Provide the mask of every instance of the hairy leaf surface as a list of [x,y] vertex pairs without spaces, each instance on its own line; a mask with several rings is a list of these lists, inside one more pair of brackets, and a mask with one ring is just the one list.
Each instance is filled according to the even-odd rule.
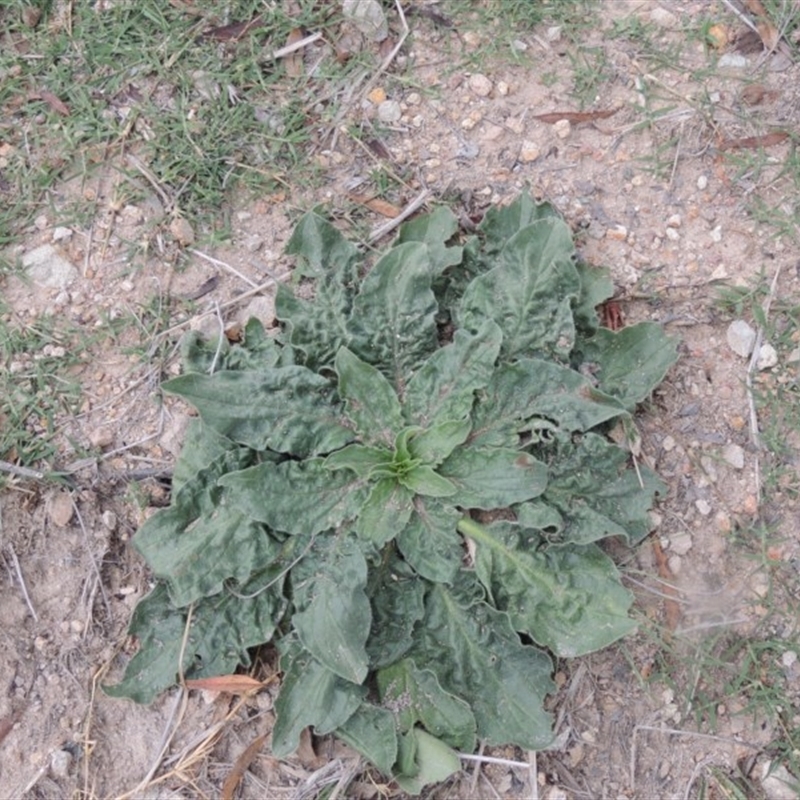
[[469,699],[476,720],[478,736],[489,744],[512,743],[526,749],[541,749],[552,741],[551,718],[543,709],[544,697],[555,689],[551,677],[552,665],[547,655],[534,647],[522,645],[506,614],[496,611],[483,601],[480,587],[464,575],[458,587],[449,588],[440,584],[432,587],[426,601],[426,613],[416,645],[409,654],[418,667],[431,669],[446,692]]
[[501,357],[505,360],[534,355],[548,356],[566,360],[574,344],[575,332],[571,308],[580,291],[580,280],[572,259],[572,239],[567,225],[556,218],[546,218],[524,228],[509,240],[501,252],[497,266],[473,280],[464,293],[457,316],[460,326],[477,331],[486,319],[493,319],[503,331]]
[[329,452],[337,449],[352,441],[354,437],[339,408],[332,400],[330,383],[324,378],[301,366],[287,366],[254,372],[224,371],[212,375],[186,374],[163,384],[164,391],[182,396],[195,406],[206,424],[234,441],[257,450],[270,450],[306,456]]
[[277,717],[272,733],[272,753],[279,758],[288,756],[297,748],[302,730],[311,724],[319,736],[332,732],[344,724],[358,709],[366,692],[365,687],[346,681],[322,665],[295,640],[290,638],[283,640],[281,651],[280,666],[283,676],[280,694],[275,703]]
[[416,498],[415,507],[408,523],[398,536],[397,545],[406,560],[418,574],[430,581],[448,583],[452,582],[461,566],[462,548],[460,539],[456,532],[460,513],[450,506],[443,504],[441,500]]
[[537,549],[538,537],[534,534],[534,546],[522,542],[527,533],[511,522],[496,522],[486,527],[464,520],[459,528],[476,542],[476,574],[492,596],[498,609],[506,611],[515,630],[526,633],[539,644],[547,647],[560,657],[576,657],[602,648],[631,632],[635,626],[628,613],[633,597],[619,582],[619,574],[610,559],[595,546],[566,549],[561,548]]
[[398,394],[402,397],[405,385],[414,373],[437,348],[437,332],[434,318],[437,308],[431,287],[432,271],[427,248],[423,243],[409,242],[393,249],[378,262],[364,280],[360,291],[354,302],[350,323],[351,339],[350,349],[361,359],[377,367],[388,377]]
[[278,464],[266,463],[226,475],[219,482],[230,489],[231,503],[252,519],[265,523],[276,530],[291,534],[312,534],[335,527],[348,519],[354,518],[368,497],[370,489],[366,481],[348,470],[332,471],[326,467],[324,459],[311,459],[303,462],[287,461]]
[[440,474],[456,486],[457,491],[452,498],[453,503],[464,508],[495,509],[522,502],[538,496],[544,491],[547,484],[547,467],[528,453],[518,450],[495,448],[462,447],[455,450],[439,469]]
[[474,335],[462,330],[455,332],[453,342],[437,350],[414,375],[407,387],[405,398],[405,407],[408,423],[429,428],[445,422],[467,418],[472,408],[476,390],[481,389],[490,381],[502,340],[502,333],[495,323],[487,321]]
[[303,645],[322,665],[344,679],[356,683],[362,683],[367,675],[368,661],[365,645],[369,632],[371,620],[370,602],[365,592],[367,581],[367,565],[364,555],[355,538],[347,532],[317,536],[313,548],[295,568],[292,579],[294,604],[298,610],[291,619]]

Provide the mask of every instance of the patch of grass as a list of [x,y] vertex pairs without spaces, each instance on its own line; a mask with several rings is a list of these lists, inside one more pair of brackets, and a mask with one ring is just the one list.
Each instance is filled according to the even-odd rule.
[[59,416],[74,412],[81,398],[80,383],[69,376],[69,368],[81,362],[81,348],[77,346],[75,332],[58,323],[56,317],[43,317],[25,323],[0,307],[0,459],[28,466],[51,459],[57,450],[54,440]]
[[[87,173],[112,161],[138,180],[142,177],[125,158],[131,153],[148,167],[174,212],[213,218],[233,188],[266,191],[306,170],[307,146],[334,117],[338,95],[353,74],[378,56],[366,50],[341,63],[331,48],[316,44],[305,51],[306,68],[316,63],[313,75],[290,76],[284,60],[275,60],[271,54],[286,43],[292,30],[321,32],[329,42],[337,39],[341,17],[338,5],[301,0],[293,17],[279,3],[269,9],[255,0],[239,0],[222,7],[211,0],[203,0],[188,6],[145,0],[141,3],[45,5],[38,21],[32,17],[29,4],[14,0],[0,13],[4,26],[0,39],[0,139],[1,245],[8,242],[38,210],[56,181]],[[220,30],[225,25],[250,22],[252,27],[235,32]]]

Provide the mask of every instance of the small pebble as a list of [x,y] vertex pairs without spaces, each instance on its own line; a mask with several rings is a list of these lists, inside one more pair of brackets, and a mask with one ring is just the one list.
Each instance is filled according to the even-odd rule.
[[650,20],[655,24],[665,28],[673,28],[677,26],[678,22],[678,18],[676,15],[664,8],[658,6],[650,11]]
[[111,510],[107,510],[102,513],[102,522],[106,529],[113,532],[117,526],[117,517],[115,513]]
[[756,365],[758,370],[766,370],[778,365],[778,355],[774,347],[767,343],[760,347]]
[[711,512],[712,509],[709,503],[705,499],[700,498],[694,503],[699,513],[703,516],[708,516]]
[[553,128],[558,138],[563,140],[569,137],[571,132],[571,123],[565,118],[554,123]]
[[387,100],[378,104],[378,117],[381,122],[388,124],[398,123],[401,118],[402,112],[399,102],[392,100]]
[[752,351],[755,341],[756,333],[752,327],[744,320],[736,320],[729,325],[726,334],[726,339],[729,346],[733,352],[742,357],[748,357]]
[[722,55],[717,63],[718,68],[723,69],[729,69],[734,70],[747,68],[748,64],[748,61],[746,57],[738,53],[730,52]]
[[50,771],[54,779],[63,779],[67,777],[72,759],[71,755],[67,750],[59,749],[52,753],[50,760]]
[[678,533],[670,535],[669,540],[670,544],[669,548],[670,552],[680,556],[685,555],[692,549],[693,543],[691,535],[687,532],[678,532]]
[[55,242],[71,239],[73,232],[70,228],[59,226],[54,229],[52,235],[52,241]]
[[504,81],[499,81],[496,86],[497,93],[501,96],[506,96],[509,94],[510,90],[509,84]]
[[732,443],[724,446],[722,453],[723,458],[728,464],[736,469],[743,469],[744,465],[744,449],[740,446]]
[[175,217],[170,224],[169,228],[171,233],[177,242],[182,246],[189,246],[195,242],[195,233],[191,224],[184,217]]
[[420,104],[421,100],[421,95],[416,92],[412,92],[407,95],[405,99],[406,103],[410,106],[415,106]]
[[796,663],[798,659],[798,655],[795,651],[789,650],[782,654],[781,658],[781,662],[782,666],[788,669],[792,667]]
[[528,45],[523,40],[515,39],[511,44],[511,48],[515,51],[519,52],[523,52],[528,49]]
[[539,158],[541,151],[533,142],[526,140],[522,144],[519,157],[519,160],[524,163],[529,163],[534,161]]
[[676,441],[670,434],[664,437],[662,442],[662,446],[665,451],[668,452],[672,451],[676,446]]
[[708,178],[704,175],[700,175],[697,179],[697,188],[702,191],[708,187]]
[[672,241],[677,241],[680,239],[680,235],[676,229],[672,227],[668,227],[665,232],[666,238]]
[[486,97],[491,93],[493,86],[491,80],[482,74],[474,74],[470,76],[468,83],[472,92],[480,97]]
[[669,217],[666,224],[670,228],[676,228],[681,227],[682,223],[682,217],[678,214],[674,214]]
[[710,237],[713,242],[717,243],[721,242],[722,238],[722,228],[718,224],[710,233]]

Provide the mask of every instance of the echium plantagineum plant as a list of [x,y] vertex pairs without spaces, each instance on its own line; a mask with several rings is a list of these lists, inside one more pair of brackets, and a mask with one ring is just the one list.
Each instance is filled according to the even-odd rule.
[[179,679],[221,675],[249,662],[248,649],[272,641],[278,648],[282,677],[271,747],[277,757],[292,753],[305,726],[340,737],[410,793],[459,769],[458,751],[472,752],[478,741],[539,749],[552,742],[552,722],[542,703],[553,688],[551,655],[573,657],[600,649],[631,631],[630,595],[598,540],[615,535],[634,545],[648,533],[648,511],[661,484],[648,468],[631,469],[628,452],[606,437],[614,425],[635,435],[631,414],[676,360],[676,347],[655,323],[641,323],[615,332],[599,327],[595,308],[612,294],[607,276],[576,261],[570,229],[552,210],[523,196],[510,206],[489,210],[476,234],[456,245],[457,221],[445,207],[403,226],[395,243],[369,270],[364,255],[315,211],[302,217],[287,248],[299,258],[295,279],[313,283],[313,300],[280,285],[275,302],[281,329],[272,337],[251,320],[241,346],[190,338],[184,344],[185,374],[164,384],[165,391],[185,397],[198,411],[174,471],[172,505],[147,521],[133,541],[159,580],[135,610],[130,629],[141,647],[110,694],[146,703]]

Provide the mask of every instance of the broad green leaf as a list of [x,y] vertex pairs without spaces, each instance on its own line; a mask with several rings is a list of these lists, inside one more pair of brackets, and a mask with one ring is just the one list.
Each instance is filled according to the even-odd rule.
[[437,308],[431,287],[432,273],[427,247],[422,243],[410,242],[396,247],[383,256],[366,277],[354,302],[350,323],[352,338],[349,347],[358,357],[380,369],[389,379],[398,395],[402,397],[405,385],[412,375],[437,348],[437,332],[434,318]]
[[462,447],[455,450],[439,468],[440,474],[455,485],[457,493],[451,498],[451,502],[464,508],[494,509],[501,508],[536,497],[544,491],[547,484],[547,467],[528,453],[518,450],[495,448]]
[[394,715],[389,710],[364,702],[350,718],[335,730],[336,736],[359,752],[385,774],[390,775],[397,759],[398,747],[398,738]]
[[424,464],[435,467],[447,458],[453,451],[466,440],[471,430],[471,421],[467,418],[459,421],[442,422],[427,430],[419,431],[409,442],[409,452],[412,458],[418,459]]
[[463,419],[468,416],[472,408],[476,391],[483,388],[490,380],[500,348],[502,333],[496,324],[488,319],[475,334],[462,330],[456,331],[452,342],[436,351],[417,371],[407,386],[404,408],[409,424],[430,428],[445,422]]
[[238,445],[226,437],[218,433],[211,427],[202,422],[200,418],[191,418],[185,430],[181,452],[174,466],[172,480],[173,497],[186,482],[194,478],[199,471],[206,468],[215,459],[230,450],[238,449]]
[[423,599],[425,582],[416,575],[411,567],[393,551],[388,551],[382,561],[371,568],[367,591],[372,601],[373,617],[370,635],[366,646],[372,668],[376,669],[393,663],[401,658],[412,647],[414,627],[424,612]]
[[221,477],[252,462],[251,454],[241,448],[219,455],[207,468],[200,470],[176,492],[171,507],[159,511],[147,520],[134,538],[134,545],[147,561],[156,576],[167,581],[172,599],[176,606],[182,607],[204,596],[219,593],[225,580],[232,579],[244,583],[254,571],[262,569],[277,557],[280,545],[262,526],[249,520],[230,502],[226,491],[217,483]]
[[583,363],[590,365],[602,391],[618,399],[625,408],[632,411],[637,403],[642,402],[662,380],[669,369],[677,360],[676,340],[666,335],[660,325],[650,322],[643,322],[622,329],[616,332],[602,328],[581,345]]
[[327,280],[332,283],[345,286],[357,282],[357,263],[359,259],[358,249],[341,234],[338,229],[313,210],[302,217],[295,228],[286,246],[285,254],[300,256],[300,262],[296,270],[304,277],[320,280]]
[[358,444],[352,444],[327,456],[324,460],[325,467],[332,470],[347,469],[356,473],[359,477],[366,478],[377,468],[389,469],[393,461],[393,454],[391,450],[378,447],[370,447]]
[[458,246],[447,246],[447,242],[455,236],[459,227],[457,217],[447,208],[442,206],[435,209],[431,213],[423,215],[402,225],[395,244],[400,244],[408,242],[422,242],[428,246],[433,271],[437,274],[442,272],[449,267],[459,264],[462,257],[462,248]]
[[394,711],[400,731],[405,733],[419,723],[431,734],[453,747],[471,753],[475,747],[476,724],[475,719],[467,703],[442,689],[434,673],[426,669],[419,669],[411,659],[405,659],[377,672],[377,686],[382,705]]
[[599,327],[599,319],[596,307],[612,297],[614,293],[614,285],[606,270],[589,265],[579,258],[576,262],[576,266],[581,282],[581,290],[578,298],[573,308],[573,313],[576,326],[584,337],[593,335]]
[[610,419],[626,413],[619,401],[595,389],[588,378],[564,366],[538,359],[521,359],[512,364],[502,364],[495,372],[486,388],[480,393],[473,416],[473,429],[469,439],[471,446],[506,446],[518,444],[520,434],[536,428],[535,420],[550,420],[565,431],[584,431]]
[[283,674],[281,689],[275,704],[277,717],[272,732],[271,751],[278,758],[285,758],[298,748],[301,731],[311,724],[319,735],[330,733],[345,724],[361,705],[366,688],[344,680],[318,662],[293,639],[284,639],[281,645],[280,668]]
[[369,632],[371,620],[370,602],[365,592],[367,581],[367,564],[363,553],[354,537],[347,533],[317,536],[314,546],[292,572],[293,598],[297,611],[291,619],[303,645],[323,666],[346,680],[360,684],[366,677],[368,660],[365,645]]
[[555,689],[551,676],[552,666],[549,656],[536,648],[521,644],[505,613],[494,610],[481,599],[483,594],[476,580],[461,572],[458,585],[452,588],[439,584],[432,587],[426,599],[426,614],[418,629],[417,643],[408,654],[418,667],[433,670],[443,689],[469,702],[476,719],[478,737],[488,744],[515,744],[525,749],[540,750],[552,741],[551,718],[543,709],[544,697]]
[[339,408],[332,401],[330,383],[324,378],[301,366],[287,366],[252,372],[227,371],[216,373],[212,376],[193,374],[184,375],[167,382],[162,387],[164,391],[182,396],[197,408],[204,422],[234,441],[257,450],[271,450],[305,456],[331,452],[354,440],[354,434],[347,426]]
[[398,755],[398,763],[403,765],[404,771],[393,777],[402,790],[413,795],[418,795],[426,785],[443,781],[460,770],[461,766],[458,754],[438,739],[421,729],[413,729],[400,738],[400,751]]
[[523,193],[515,200],[507,206],[491,206],[486,212],[479,228],[484,237],[483,252],[488,256],[494,255],[502,249],[506,242],[524,228],[542,219],[558,218],[557,213],[549,203],[535,203],[527,193]]
[[571,305],[580,293],[580,280],[572,258],[573,248],[570,230],[564,222],[555,218],[545,218],[526,227],[509,240],[499,255],[499,264],[473,280],[464,293],[457,316],[458,325],[476,331],[486,319],[493,319],[503,331],[501,358],[508,361],[522,356],[539,355],[567,359],[574,344],[575,334]]
[[426,465],[420,465],[398,478],[400,483],[415,494],[435,498],[449,497],[457,493],[457,488],[453,483],[435,472],[432,468]]
[[[241,597],[226,591],[198,602],[192,609],[191,624],[183,655],[183,671],[186,678],[210,677],[232,673],[238,665],[250,665],[248,649],[271,639],[285,609],[285,602],[280,595],[282,587],[280,575],[273,577],[273,586],[267,591],[262,590],[268,581],[263,575],[256,575],[240,589]],[[127,666],[124,678],[119,684],[104,687],[104,691],[112,697],[127,697],[139,703],[150,703],[161,692],[177,683],[180,675],[179,661],[185,632],[188,609],[177,609],[170,599],[165,584],[159,585],[136,605],[128,633],[139,638],[139,650]]]
[[247,323],[244,330],[244,340],[236,346],[232,346],[224,336],[207,339],[197,332],[188,332],[181,340],[180,345],[182,365],[185,373],[209,373],[226,370],[258,370],[286,364],[289,351],[281,347],[276,339],[267,335],[259,320],[252,318]]
[[651,470],[640,464],[638,473],[627,466],[628,453],[597,434],[587,433],[576,442],[566,436],[559,437],[552,446],[541,451],[541,455],[549,464],[549,482],[542,499],[558,511],[563,521],[563,526],[556,536],[551,535],[547,538],[554,543],[587,544],[609,536],[621,536],[632,545],[646,536],[651,528],[648,512],[652,505],[654,493],[664,491],[663,484]]
[[332,471],[326,467],[324,459],[312,459],[304,462],[286,461],[279,464],[267,463],[226,475],[220,480],[220,484],[229,488],[231,503],[252,519],[265,523],[276,530],[291,534],[313,534],[337,526],[346,520],[354,518],[368,497],[369,487],[365,480],[346,470]]
[[362,361],[346,348],[340,348],[335,359],[335,368],[339,378],[338,383],[339,396],[345,401],[346,415],[353,423],[362,440],[371,444],[392,446],[396,436],[404,426],[402,410],[396,394],[390,383],[377,368]]
[[523,542],[524,531],[511,522],[497,522],[484,528],[470,520],[462,520],[459,529],[476,543],[476,574],[492,596],[497,608],[507,612],[515,629],[528,634],[535,642],[548,648],[560,657],[574,657],[598,650],[630,633],[635,626],[628,613],[633,597],[619,582],[619,575],[611,560],[594,545],[585,547],[537,549],[539,538],[534,533],[532,547]]
[[359,537],[372,543],[377,547],[381,547],[397,536],[407,523],[413,510],[413,492],[401,484],[394,478],[383,478],[373,483],[368,499],[362,507],[354,526]]
[[451,507],[443,505],[440,501],[418,497],[415,502],[415,508],[408,523],[399,535],[397,541],[398,548],[411,567],[421,576],[433,582],[449,583],[453,581],[461,565],[462,552],[462,541],[457,532],[457,525],[461,515]]

